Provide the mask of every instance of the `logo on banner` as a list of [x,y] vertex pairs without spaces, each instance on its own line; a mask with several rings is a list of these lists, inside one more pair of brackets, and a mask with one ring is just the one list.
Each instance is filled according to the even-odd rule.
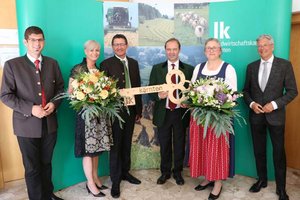
[[229,28],[230,30],[230,26],[224,26],[224,22],[222,21],[220,22],[214,22],[214,38],[222,39],[226,38],[224,39],[230,39],[230,35],[228,33]]

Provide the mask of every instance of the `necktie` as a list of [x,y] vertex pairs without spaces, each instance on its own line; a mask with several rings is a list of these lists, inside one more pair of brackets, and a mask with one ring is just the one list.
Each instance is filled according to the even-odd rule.
[[121,60],[122,63],[124,67],[125,81],[125,88],[131,88],[131,84],[130,80],[129,71],[126,65],[126,64],[125,60]]
[[34,64],[35,64],[37,74],[38,72],[39,74],[40,81],[38,83],[40,84],[41,88],[41,92],[40,94],[42,98],[42,107],[45,107],[46,105],[46,97],[44,89],[42,82],[41,72],[39,68],[39,66],[40,60],[35,60]]
[[[169,106],[170,110],[174,110],[176,108],[177,104],[176,104],[171,101],[170,100],[169,98]],[[172,75],[171,79],[172,83],[176,84],[176,75],[174,75],[176,74]],[[177,95],[176,96],[177,91],[175,89],[173,92],[173,96],[176,97]],[[174,70],[175,66],[175,64],[173,63],[170,65],[172,66],[172,70]]]
[[263,62],[263,70],[261,80],[260,84],[261,82],[261,90],[264,91],[268,80],[268,76],[267,78],[268,75],[267,62]]

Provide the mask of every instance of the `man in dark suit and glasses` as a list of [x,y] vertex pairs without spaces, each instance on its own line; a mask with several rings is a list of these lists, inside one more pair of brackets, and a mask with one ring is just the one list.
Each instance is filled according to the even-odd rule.
[[[160,166],[161,174],[157,181],[157,184],[164,184],[170,177],[172,172],[177,185],[182,185],[185,183],[181,173],[183,169],[183,165],[185,142],[185,137],[186,129],[189,123],[189,114],[187,113],[184,118],[182,118],[186,110],[182,105],[178,105],[171,102],[168,97],[168,91],[149,94],[152,99],[155,103],[153,110],[153,123],[158,129],[158,137],[160,145],[161,162]],[[180,42],[175,38],[171,38],[165,42],[165,48],[167,59],[165,62],[154,65],[150,74],[149,85],[166,84],[166,74],[173,69],[181,70],[185,76],[186,80],[191,80],[193,72],[193,67],[179,60],[179,55],[181,47]],[[171,172],[172,164],[172,158],[174,158],[174,167]],[[176,91],[177,98],[180,92],[181,91]],[[174,157],[172,156],[174,151]]]
[[[140,95],[135,96],[136,105],[132,106],[128,106],[129,114],[125,108],[122,109],[119,114],[124,121],[121,128],[118,121],[116,118],[112,126],[113,142],[110,152],[110,175],[112,183],[111,194],[112,198],[118,198],[120,195],[120,184],[121,180],[126,180],[133,184],[139,184],[142,182],[129,173],[131,162],[131,145],[135,122],[139,122],[142,114],[142,101]],[[122,34],[116,34],[113,38],[111,44],[115,55],[103,61],[100,65],[100,69],[110,76],[118,80],[117,85],[118,88],[139,87],[141,86],[141,80],[139,70],[139,66],[137,61],[127,56],[126,53],[128,46],[127,38]]]
[[61,101],[59,100],[52,101],[51,99],[64,90],[64,84],[60,69],[57,61],[47,56],[41,55],[45,42],[43,31],[39,27],[31,26],[26,29],[23,42],[27,49],[27,54],[7,61],[4,66],[1,91],[1,101],[13,110],[13,128],[21,151],[25,173],[25,178],[28,194],[30,200],[40,200],[61,199],[53,194],[52,173],[52,166],[51,162],[54,148],[57,138],[57,124],[56,111]]
[[277,57],[273,55],[274,45],[274,39],[269,35],[260,35],[257,40],[257,44],[258,52],[261,58],[249,64],[247,68],[246,78],[244,88],[244,98],[246,103],[250,108],[250,112],[249,116],[252,135],[254,152],[258,177],[258,181],[248,190],[251,192],[259,192],[261,188],[267,187],[267,174],[266,151],[266,140],[267,130],[269,130],[271,140],[273,148],[273,155],[275,172],[276,186],[276,192],[279,196],[279,200],[284,200],[289,199],[285,189],[286,183],[286,160],[284,144],[285,118],[285,106],[297,96],[298,92],[292,65],[289,61]]

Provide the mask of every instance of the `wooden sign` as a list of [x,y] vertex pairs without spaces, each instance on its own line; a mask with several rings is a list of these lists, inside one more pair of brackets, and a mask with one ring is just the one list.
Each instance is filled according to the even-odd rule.
[[[179,104],[185,100],[186,100],[186,98],[183,94],[180,98],[176,98],[172,95],[174,90],[179,90],[182,92],[189,90],[183,86],[186,82],[190,83],[190,81],[186,81],[185,77],[182,71],[178,70],[171,70],[166,76],[166,84],[149,86],[140,87],[128,88],[120,89],[120,95],[124,97],[124,104],[128,106],[131,105],[135,105],[135,100],[134,95],[138,95],[152,93],[156,93],[166,91],[168,92],[168,97],[173,103],[178,104]],[[171,78],[174,74],[177,75],[179,82],[176,84],[172,83]]]

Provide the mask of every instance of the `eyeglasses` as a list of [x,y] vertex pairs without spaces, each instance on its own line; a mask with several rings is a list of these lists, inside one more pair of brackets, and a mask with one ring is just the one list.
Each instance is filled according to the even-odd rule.
[[216,51],[220,49],[220,47],[205,47],[205,50],[208,51]]
[[42,38],[39,39],[29,38],[28,39],[28,40],[34,43],[38,41],[40,44],[40,42],[44,42],[46,40]]
[[116,43],[112,45],[115,47],[119,47],[117,46],[123,47],[127,45],[128,44],[122,43]]
[[273,45],[271,44],[265,44],[261,45],[257,45],[257,48],[265,48],[269,46],[269,45]]

